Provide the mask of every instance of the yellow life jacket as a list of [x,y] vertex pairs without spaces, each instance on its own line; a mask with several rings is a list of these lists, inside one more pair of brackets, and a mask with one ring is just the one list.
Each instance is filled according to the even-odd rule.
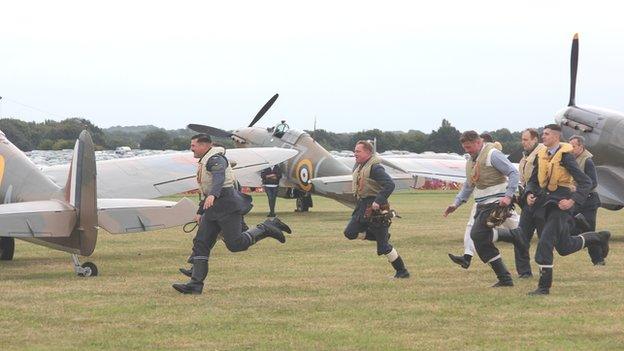
[[541,188],[546,188],[551,191],[555,191],[560,186],[571,188],[574,188],[573,178],[567,170],[561,165],[563,154],[572,152],[573,149],[571,145],[567,143],[561,143],[554,155],[548,155],[548,148],[546,147],[539,151],[538,156],[538,180]]
[[[206,166],[210,158],[218,154],[224,155],[225,149],[221,147],[212,147],[200,160],[198,163],[197,178],[198,187],[205,196],[209,195],[213,185],[213,177],[212,172],[208,171]],[[231,165],[230,166],[229,161],[225,171],[225,179],[223,185],[224,188],[233,187],[235,180]]]
[[[581,171],[585,172],[585,165],[588,159],[591,159],[593,156],[586,148],[581,154],[576,157],[576,161]],[[575,187],[576,186],[576,182],[574,182]],[[595,188],[590,189],[593,191]]]
[[520,181],[523,186],[525,186],[532,174],[534,167],[534,161],[538,154],[541,150],[547,148],[543,144],[539,143],[529,155],[524,155],[519,163]]
[[507,180],[506,176],[501,173],[491,165],[487,165],[487,158],[492,149],[498,149],[494,143],[485,143],[475,161],[468,160],[466,164],[466,178],[470,185],[479,189],[484,189],[493,186],[505,183]]
[[580,168],[584,173],[585,170],[585,165],[587,160],[593,157],[593,153],[592,155],[586,148],[580,155],[576,157],[576,161]]
[[375,154],[365,163],[356,167],[353,173],[352,188],[354,196],[359,199],[372,196],[376,196],[382,188],[381,184],[370,178],[370,173],[373,165],[379,164],[382,162]]

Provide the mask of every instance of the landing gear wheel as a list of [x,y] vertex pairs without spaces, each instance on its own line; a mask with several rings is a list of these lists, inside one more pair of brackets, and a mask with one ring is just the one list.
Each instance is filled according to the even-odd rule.
[[80,273],[78,273],[79,276],[84,277],[89,277],[96,276],[98,275],[98,271],[97,267],[94,263],[90,262],[86,262],[81,265],[84,271]]
[[6,260],[4,261],[12,260],[14,256],[15,242],[13,237],[0,237],[0,260]]

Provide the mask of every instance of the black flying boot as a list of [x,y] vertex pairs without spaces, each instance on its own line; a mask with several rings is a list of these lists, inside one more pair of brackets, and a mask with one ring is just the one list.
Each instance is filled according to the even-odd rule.
[[449,253],[448,255],[451,260],[455,263],[459,265],[464,269],[468,269],[470,265],[472,257],[471,255],[465,254],[462,256],[457,256]]
[[507,242],[511,243],[519,249],[523,251],[528,251],[528,244],[525,239],[522,230],[518,228],[511,230],[503,228],[494,229],[498,232],[498,240],[500,241]]
[[292,234],[292,229],[278,218],[276,217],[268,221],[267,219],[264,223],[264,224],[271,225],[275,227],[281,231],[283,231],[289,234]]
[[489,263],[498,278],[498,282],[491,286],[493,287],[509,287],[514,286],[512,278],[510,273],[507,269],[501,258],[499,258]]
[[193,266],[191,279],[188,283],[184,284],[177,283],[172,285],[173,288],[179,292],[185,294],[201,294],[202,292],[204,283],[203,282],[207,275],[208,271],[208,260],[199,260],[195,259]]
[[180,268],[179,269],[180,273],[181,273],[186,276],[190,278],[192,275],[192,268],[188,269],[182,267]]
[[396,271],[394,278],[401,279],[408,278],[411,276],[410,275],[404,264],[403,260],[399,255],[395,260],[391,262],[391,264]]
[[549,290],[552,285],[553,273],[553,268],[540,267],[540,278],[538,284],[538,288],[535,290],[528,293],[528,295],[549,295]]
[[611,235],[609,231],[601,231],[599,232],[588,232],[578,235],[585,239],[585,246],[587,247],[595,245],[600,245],[603,254],[603,258],[606,258],[609,252],[609,240]]
[[255,228],[249,230],[244,233],[248,234],[251,238],[253,244],[267,237],[271,237],[277,240],[282,243],[285,243],[286,239],[282,231],[273,225],[267,224],[271,220],[266,220],[265,222],[260,224]]

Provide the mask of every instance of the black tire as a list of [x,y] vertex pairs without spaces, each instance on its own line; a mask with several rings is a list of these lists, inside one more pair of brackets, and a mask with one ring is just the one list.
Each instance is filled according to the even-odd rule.
[[86,268],[88,268],[90,271],[88,273],[84,274],[79,274],[80,276],[87,277],[91,277],[96,276],[98,275],[98,271],[97,267],[94,263],[90,262],[86,262],[82,264],[81,267]]
[[15,244],[14,238],[10,237],[0,237],[0,260],[6,260],[4,261],[12,260],[14,256]]

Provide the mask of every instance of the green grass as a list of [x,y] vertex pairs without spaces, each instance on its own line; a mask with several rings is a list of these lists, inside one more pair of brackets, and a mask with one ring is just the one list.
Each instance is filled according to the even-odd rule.
[[[193,239],[179,228],[144,234],[116,235],[101,233],[96,251],[89,259],[98,264],[100,276],[92,278],[77,278],[74,274],[67,254],[23,242],[17,242],[15,261],[0,263],[0,350],[35,349],[125,349],[148,350],[171,349],[224,350],[451,350],[503,350],[624,349],[624,255],[624,221],[620,212],[600,211],[599,226],[609,228],[615,235],[606,267],[593,267],[586,252],[555,258],[555,279],[551,295],[546,297],[530,297],[525,294],[536,287],[537,279],[515,280],[515,288],[489,289],[495,278],[489,267],[475,260],[469,270],[460,269],[447,258],[447,252],[461,253],[463,233],[469,209],[466,205],[445,220],[440,214],[455,194],[451,192],[399,193],[390,199],[403,218],[396,220],[391,229],[393,243],[404,259],[412,275],[412,279],[399,281],[388,279],[394,271],[384,258],[376,256],[374,243],[346,240],[341,233],[350,215],[349,209],[335,202],[317,197],[311,213],[293,214],[294,202],[278,199],[278,215],[296,230],[284,246],[270,238],[242,253],[231,253],[219,242],[212,254],[209,277],[202,296],[182,296],[172,289],[170,283],[186,281],[176,268],[184,266]],[[267,212],[266,197],[255,196],[255,208],[246,220],[250,224],[262,221]],[[513,270],[513,250],[508,243],[499,244],[508,267]]]

